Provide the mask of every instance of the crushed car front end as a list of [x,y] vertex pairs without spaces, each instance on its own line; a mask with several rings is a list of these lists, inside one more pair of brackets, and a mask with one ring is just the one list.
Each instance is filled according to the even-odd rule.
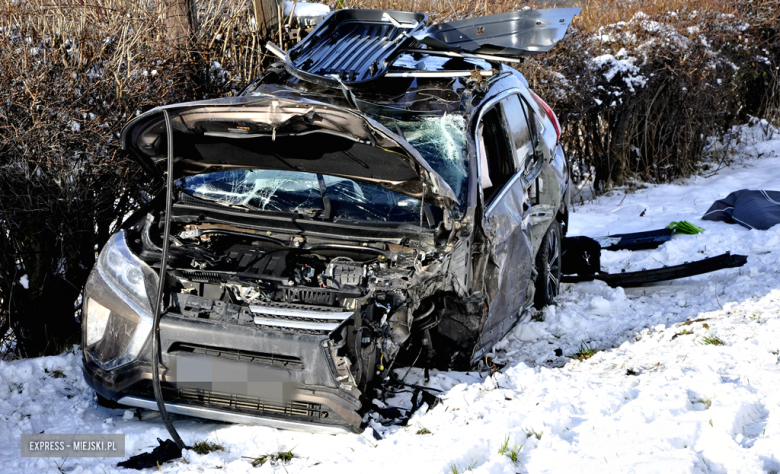
[[[162,195],[141,208],[105,246],[86,286],[83,339],[85,379],[102,398],[121,405],[152,409],[157,407],[151,383],[153,304],[161,274],[166,289],[159,329],[162,392],[168,412],[227,421],[329,432],[360,429],[362,415],[381,384],[392,383],[392,367],[423,361],[448,365],[456,359],[468,362],[478,329],[479,318],[466,321],[448,320],[434,335],[428,330],[442,323],[443,313],[465,302],[454,296],[466,267],[468,231],[461,228],[458,196],[466,193],[468,162],[462,116],[436,118],[405,131],[408,141],[379,123],[330,105],[263,97],[251,97],[182,105],[172,108],[175,176],[169,255],[164,273],[161,269],[164,219]],[[159,109],[138,117],[125,130],[124,141],[149,172],[158,173],[168,144]],[[448,178],[442,178],[411,143],[450,133],[449,152],[435,155],[453,161],[432,164]],[[435,353],[433,339],[446,332],[453,350]],[[478,316],[481,306],[475,302],[469,310]]]

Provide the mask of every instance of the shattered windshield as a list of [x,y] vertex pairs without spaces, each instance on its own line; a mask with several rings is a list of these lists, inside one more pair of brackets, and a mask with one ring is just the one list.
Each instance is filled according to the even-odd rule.
[[424,117],[414,121],[402,121],[384,118],[379,121],[390,130],[401,134],[421,155],[425,160],[449,185],[457,197],[462,211],[467,201],[468,181],[468,167],[466,123],[465,117],[458,115],[445,115],[441,117]]
[[[244,169],[194,175],[182,178],[178,182],[179,187],[186,193],[199,198],[254,210],[288,213],[337,221],[404,223],[419,224],[421,201],[374,185],[344,178],[306,172],[256,169]],[[434,215],[441,216],[441,211],[433,207]]]

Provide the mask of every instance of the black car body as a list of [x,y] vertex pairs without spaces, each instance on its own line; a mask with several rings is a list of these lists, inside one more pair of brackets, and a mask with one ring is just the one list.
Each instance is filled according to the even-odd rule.
[[[393,66],[362,71],[310,72],[319,58],[308,62],[294,49],[237,97],[165,106],[135,117],[124,129],[121,143],[153,178],[163,180],[166,162],[172,159],[175,179],[168,260],[164,277],[165,296],[159,330],[163,397],[169,412],[237,422],[334,431],[359,428],[369,401],[380,396],[395,367],[414,365],[427,368],[463,368],[478,363],[531,305],[544,306],[557,294],[560,271],[560,242],[568,219],[570,181],[555,114],[531,91],[521,73],[498,62],[499,44],[434,50],[454,28],[419,29],[425,15],[390,12],[340,11],[330,17],[363,31],[340,39],[339,45],[383,23],[408,23],[417,33],[398,36],[408,49],[391,56]],[[130,217],[104,248],[85,288],[84,375],[102,400],[156,410],[151,384],[153,300],[160,282],[165,193],[161,193]],[[339,52],[342,58],[366,56],[377,48]],[[334,25],[326,20],[311,36],[316,40],[318,31]]]

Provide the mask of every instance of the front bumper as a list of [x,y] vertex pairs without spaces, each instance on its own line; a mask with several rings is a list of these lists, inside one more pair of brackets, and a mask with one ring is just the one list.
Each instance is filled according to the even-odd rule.
[[[165,313],[160,322],[161,365],[160,378],[166,407],[170,412],[214,420],[329,433],[359,430],[362,419],[358,412],[361,407],[358,388],[340,383],[328,335],[276,330],[255,325],[252,314],[246,311],[226,311]],[[110,370],[103,369],[94,360],[89,348],[84,348],[83,371],[86,382],[101,396],[123,405],[148,409],[157,409],[151,386],[151,338],[149,338],[136,361]]]

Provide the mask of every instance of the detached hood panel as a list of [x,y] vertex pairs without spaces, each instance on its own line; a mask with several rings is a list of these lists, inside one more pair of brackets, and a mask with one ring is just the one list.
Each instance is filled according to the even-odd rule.
[[121,138],[123,149],[128,150],[144,169],[154,177],[162,177],[166,167],[168,138],[163,110],[167,110],[171,118],[176,179],[188,175],[242,168],[285,170],[327,174],[369,183],[419,199],[425,194],[425,201],[449,209],[457,203],[457,198],[449,186],[405,140],[371,119],[356,112],[317,102],[297,101],[266,96],[260,97],[243,96],[238,97],[177,104],[156,108],[134,119],[124,127]]
[[558,9],[524,10],[468,19],[433,25],[414,35],[415,39],[435,49],[445,49],[510,57],[547,52],[559,41],[563,38],[574,16],[580,14],[581,8],[562,8]]

